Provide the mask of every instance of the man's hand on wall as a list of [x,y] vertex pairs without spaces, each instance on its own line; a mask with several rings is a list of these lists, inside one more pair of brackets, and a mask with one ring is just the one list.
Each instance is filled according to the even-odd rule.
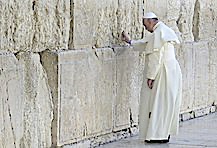
[[123,42],[124,41],[130,44],[131,41],[129,35],[124,31],[123,30],[121,38]]

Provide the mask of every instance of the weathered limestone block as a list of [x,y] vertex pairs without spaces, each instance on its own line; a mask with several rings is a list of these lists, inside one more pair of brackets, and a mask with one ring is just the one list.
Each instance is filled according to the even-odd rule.
[[217,86],[217,60],[216,55],[217,57],[217,39],[213,39],[215,40],[210,41],[208,46],[209,50],[209,78],[208,85],[209,83],[208,90],[209,88],[208,104],[210,104],[217,105],[217,92],[216,94]]
[[[116,41],[119,36],[119,41],[122,30],[126,30],[125,31],[130,33],[130,36],[134,39],[141,39],[143,35],[144,29],[142,22],[143,11],[144,7],[144,1],[140,0],[125,0],[123,1],[119,1],[118,3],[117,18],[117,32],[118,36],[116,35],[113,37],[116,37]],[[114,42],[120,44],[120,42],[116,42],[118,41]]]
[[17,52],[21,49],[25,50],[29,50],[32,46],[33,42],[34,30],[34,24],[32,6],[32,1],[28,0],[18,1],[19,0],[14,1],[8,0],[10,1],[1,1],[1,6],[0,4],[1,9],[0,14],[2,16],[0,19],[1,23],[1,27],[0,31],[1,31],[0,35],[1,39],[0,40],[1,44],[0,45],[0,49],[8,50],[13,52]]
[[178,47],[177,54],[178,60],[179,60],[182,71],[183,77],[183,95],[181,111],[183,112],[187,112],[193,110],[206,107],[212,105],[212,103],[208,103],[209,78],[209,55],[208,42],[204,41],[205,42],[199,42],[183,43],[179,49]]
[[15,0],[14,1],[8,0],[1,1],[0,10],[1,8],[0,14],[1,18],[0,19],[1,25],[0,34],[0,50],[5,49],[3,50],[8,50],[13,52],[24,51],[30,51],[37,52],[42,51],[46,49],[54,49],[67,48],[68,46],[69,35],[70,23],[70,0],[57,1],[59,0],[39,0],[41,1],[33,0],[21,0],[23,1]]
[[[42,55],[42,60],[49,76],[49,83],[51,87],[53,96],[54,102],[55,110],[55,120],[53,124],[53,129],[56,128],[53,134],[54,137],[53,142],[57,145],[69,144],[70,143],[81,140],[89,136],[99,134],[103,132],[111,132],[112,126],[112,103],[114,99],[113,90],[113,76],[112,64],[113,64],[112,60],[94,62],[96,57],[93,52],[92,58],[90,58],[87,51],[68,51],[66,52],[44,52]],[[108,56],[109,60],[113,57],[112,51],[102,54],[102,59]],[[51,84],[55,83],[58,82],[53,87]],[[55,68],[50,68],[53,66]]]
[[23,83],[24,91],[23,118],[23,135],[22,139],[19,146],[23,148],[28,147],[36,148],[41,147],[50,147],[51,145],[51,123],[53,114],[52,109],[52,100],[50,90],[49,88],[46,74],[40,62],[40,58],[39,54],[35,54],[30,52],[25,52],[27,53],[19,53],[17,56],[19,60],[19,63],[23,65],[24,67],[24,78]]
[[[58,62],[58,58],[55,53],[49,54],[45,54],[47,53],[47,49],[46,51],[41,52],[40,57],[41,55],[41,63],[46,71],[48,78],[48,84],[49,84],[52,97],[53,107],[53,112],[52,129],[51,128],[52,136],[52,147],[57,145],[56,140],[57,142],[57,115],[58,91],[57,92],[58,88],[58,68],[57,64]],[[50,51],[49,53],[51,53]]]
[[203,42],[194,43],[193,46],[193,50],[195,58],[195,63],[194,65],[195,69],[195,73],[194,78],[195,76],[194,87],[194,92],[195,96],[194,97],[193,110],[198,108],[202,108],[205,106],[206,108],[208,101],[208,97],[209,79],[209,55],[208,42],[205,41]]
[[145,1],[144,5],[145,9],[144,8],[146,14],[146,12],[150,12],[150,11],[155,13],[159,18],[159,19],[163,20],[167,20],[167,16],[168,2],[167,0],[166,1],[156,0],[154,1]]
[[[185,42],[194,41],[193,32],[193,24],[194,24],[193,20],[193,16],[197,14],[197,12],[195,12],[195,1],[197,0],[180,0],[180,8],[177,20],[176,19],[177,26],[179,30],[181,33],[182,40]],[[173,16],[173,13],[170,14]]]
[[19,147],[23,136],[23,123],[24,117],[23,119],[24,107],[24,100],[25,102],[23,91],[23,69],[16,58],[13,54],[1,51],[0,54],[0,147],[3,148]]
[[[181,2],[176,0],[168,0],[166,4],[167,5],[166,14],[165,18],[163,20],[166,24],[174,30],[179,37],[183,36],[182,35],[182,33],[181,33],[177,22],[178,22],[180,16],[180,12]],[[181,38],[180,41],[182,40]]]
[[95,46],[103,46],[102,43],[108,43],[104,46],[108,46],[110,39],[112,39],[112,30],[113,30],[118,27],[117,26],[117,20],[116,13],[118,5],[118,1],[112,0],[107,1],[89,0],[82,1],[78,0],[73,0],[72,17],[71,15],[73,22],[72,31],[71,33],[73,34],[71,40],[70,48],[83,48]]
[[179,47],[177,47],[176,54],[177,54],[177,58],[179,62],[182,72],[183,81],[182,95],[182,99],[181,112],[191,111],[193,107],[194,97],[194,90],[195,84],[194,86],[195,74],[195,56],[193,50],[193,43],[184,43]]
[[195,12],[194,19],[194,26],[193,24],[194,37],[196,41],[201,40],[199,39],[206,40],[211,39],[216,37],[217,34],[217,30],[215,26],[217,26],[217,1],[215,0],[196,0],[194,14]]
[[68,47],[70,28],[70,22],[71,20],[70,15],[71,11],[70,7],[71,3],[70,0],[39,0],[41,1],[34,0],[32,6],[33,12],[34,26],[34,30],[35,32],[33,38],[33,47],[31,48],[35,49],[38,53],[38,51],[42,51],[46,49],[67,49]]
[[112,0],[107,1],[95,0],[87,0],[83,1],[79,0],[73,0],[73,5],[71,19],[73,20],[73,24],[71,30],[72,37],[70,39],[70,43],[69,48],[86,48],[94,46],[97,47],[107,47],[116,44],[120,44],[120,33],[124,30],[131,33],[134,37],[141,38],[142,34],[142,29],[143,31],[141,20],[142,13],[142,9],[143,5],[141,0],[120,1]]
[[[132,125],[137,125],[138,121],[138,101],[140,88],[138,87],[139,79],[136,73],[137,73],[139,66],[138,53],[131,52],[127,51],[130,49],[124,49],[123,53],[114,52],[120,49],[114,49],[106,48],[104,49],[97,49],[95,52],[90,50],[65,51],[59,52],[51,51],[43,52],[41,55],[43,64],[47,72],[50,86],[51,86],[53,97],[55,96],[54,100],[55,112],[54,123],[52,128],[56,128],[53,135],[55,137],[53,143],[59,146],[75,142],[96,136],[97,136],[128,128]],[[135,91],[135,85],[139,89]],[[54,87],[50,84],[55,84]]]
[[[115,48],[116,54],[116,67],[115,71],[116,79],[116,92],[115,97],[116,95],[115,104],[115,113],[116,113],[114,121],[114,126],[115,124],[114,130],[116,131],[129,127],[129,126],[138,125],[138,111],[139,101],[138,99],[140,94],[140,90],[141,84],[139,80],[142,75],[139,75],[139,70],[141,69],[139,66],[139,61],[138,52],[134,52],[130,50],[126,50],[126,49],[122,47],[118,48]],[[119,51],[122,51],[120,50],[125,51],[120,54]]]
[[[59,62],[61,70],[60,73],[60,83],[61,103],[61,108],[59,108],[59,112],[63,115],[59,119],[60,141],[65,141],[86,138],[92,135],[98,135],[106,133],[111,132],[113,124],[112,121],[112,107],[114,100],[114,83],[115,77],[114,72],[115,64],[113,60],[114,56],[112,50],[107,50],[103,51],[99,51],[98,55],[99,61],[95,61],[90,56],[89,58],[88,52],[78,52],[73,54],[63,53],[59,58]],[[74,131],[74,133],[68,132],[66,131]]]

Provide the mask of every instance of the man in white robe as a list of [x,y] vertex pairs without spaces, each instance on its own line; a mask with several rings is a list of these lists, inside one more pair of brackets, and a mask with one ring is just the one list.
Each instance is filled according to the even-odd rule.
[[143,51],[145,54],[145,69],[141,91],[140,98],[139,121],[139,136],[147,142],[150,143],[164,143],[169,142],[170,135],[174,135],[177,134],[179,126],[179,115],[182,93],[182,77],[181,70],[179,64],[176,59],[175,54],[174,44],[179,44],[180,42],[177,36],[174,31],[167,26],[162,22],[158,20],[156,15],[152,11],[143,16],[143,24],[148,31],[151,32],[151,35],[141,40],[130,40],[129,36],[126,33],[122,32],[123,40],[133,46],[135,50],[139,51]]

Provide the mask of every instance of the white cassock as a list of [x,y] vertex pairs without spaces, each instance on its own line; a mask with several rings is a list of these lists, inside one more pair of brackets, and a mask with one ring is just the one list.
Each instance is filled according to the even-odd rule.
[[[177,134],[179,126],[179,115],[182,93],[182,77],[181,70],[179,64],[176,59],[175,54],[174,44],[179,43],[178,37],[176,35],[174,31],[161,22],[158,22],[154,27],[154,32],[147,38],[143,40],[132,41],[131,44],[136,51],[143,51],[145,54],[145,68],[144,73],[143,82],[140,95],[139,123],[139,134],[140,138],[147,140],[158,140],[167,139],[169,135],[173,135]],[[147,79],[154,79],[154,84],[152,89],[148,88]]]

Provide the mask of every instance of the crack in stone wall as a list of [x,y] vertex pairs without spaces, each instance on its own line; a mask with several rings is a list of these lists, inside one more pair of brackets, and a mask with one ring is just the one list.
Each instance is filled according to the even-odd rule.
[[[74,44],[73,40],[74,34],[73,35],[74,31],[73,33],[74,27],[74,19],[71,19],[70,24],[69,37],[68,41],[69,40],[68,46],[71,50],[72,49],[74,48],[73,44]],[[74,18],[74,0],[70,0],[70,18]]]
[[193,22],[192,23],[193,25],[192,30],[194,38],[194,41],[199,41],[200,37],[199,39],[199,30],[200,16],[200,4],[199,0],[196,0],[194,8]]
[[[0,147],[19,147],[19,139],[22,135],[21,130],[22,132],[22,127],[20,127],[22,118],[22,117],[19,116],[22,114],[22,105],[18,103],[22,102],[22,92],[19,91],[22,87],[21,75],[19,73],[22,69],[21,67],[17,65],[17,60],[13,55],[3,51],[4,52],[0,52],[0,67],[1,71],[0,78],[0,95],[1,93],[0,100],[1,100],[0,105],[1,110],[0,111],[0,117],[1,115],[0,124],[1,129],[2,127],[0,134]],[[19,111],[15,108],[19,108],[20,107]]]
[[[6,89],[7,98],[6,99],[7,104],[6,102],[8,110],[8,115],[10,120],[10,124],[13,137],[14,145],[15,148],[16,148],[16,142],[15,144],[16,140],[14,129],[12,120],[12,116],[10,107],[9,102],[9,92],[8,87]],[[9,79],[6,83],[6,87],[7,85],[8,86],[8,81],[10,81]]]
[[[40,53],[40,58],[41,64],[43,67],[46,73],[48,76],[48,82],[47,82],[49,86],[51,92],[53,108],[53,118],[51,123],[52,123],[51,129],[52,133],[51,140],[52,138],[52,147],[55,147],[57,144],[57,125],[58,111],[57,107],[58,103],[57,97],[58,99],[58,91],[57,93],[58,85],[57,79],[58,75],[58,57],[54,54],[48,54],[49,52],[49,50],[48,50]],[[47,74],[52,74],[54,75],[50,76]],[[55,65],[57,66],[54,66]]]

